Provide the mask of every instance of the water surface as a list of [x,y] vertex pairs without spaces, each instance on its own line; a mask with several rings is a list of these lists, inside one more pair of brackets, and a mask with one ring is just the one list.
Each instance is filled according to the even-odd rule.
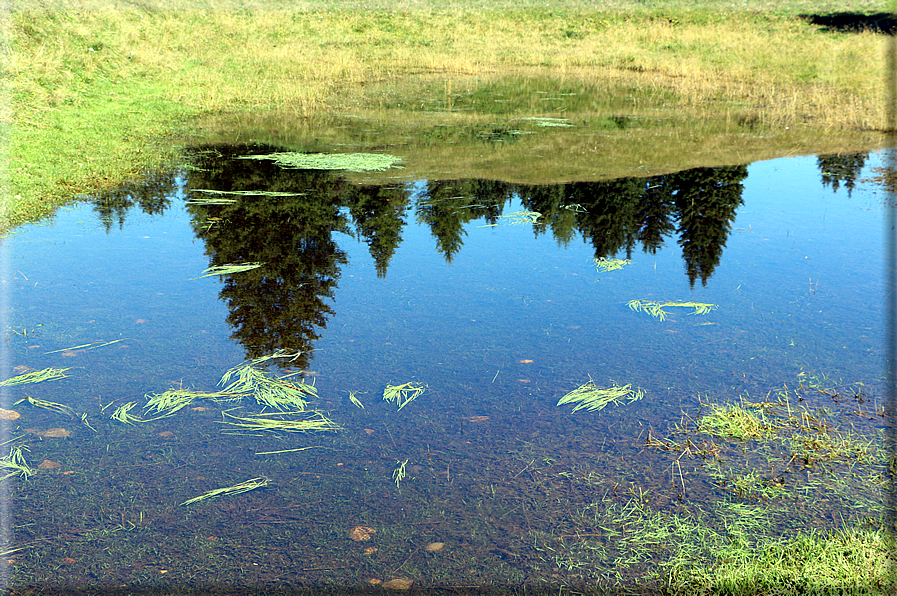
[[[354,587],[403,577],[425,586],[614,586],[647,580],[688,545],[682,535],[648,548],[644,533],[675,518],[719,533],[749,519],[758,540],[876,520],[881,508],[880,408],[882,401],[883,192],[860,179],[882,164],[880,155],[855,157],[846,173],[833,167],[836,158],[804,157],[646,177],[542,187],[481,180],[402,181],[383,186],[354,184],[338,172],[286,170],[267,162],[232,158],[275,148],[238,146],[197,149],[192,167],[63,211],[6,239],[8,377],[28,369],[67,368],[67,379],[3,389],[7,406],[23,414],[5,432],[33,468],[47,460],[62,466],[6,481],[12,519],[8,574],[12,584],[120,586],[199,585]],[[227,369],[279,350],[302,354],[266,369],[314,385],[319,398],[310,403],[342,428],[324,433],[241,432],[226,424],[228,413],[264,412],[256,403],[202,400],[165,419],[128,424],[109,418],[114,409],[133,401],[139,416],[147,395],[175,388],[212,392]],[[768,404],[752,410],[790,422],[792,439],[738,441],[694,430],[713,404]],[[601,387],[630,385],[645,397],[591,413],[557,405],[560,397],[590,381]],[[821,437],[849,437],[872,447],[829,459],[805,447]],[[706,314],[670,305],[663,320],[629,307],[631,300],[712,304]],[[264,488],[184,506],[187,499],[254,478],[270,479]],[[401,410],[382,399],[385,386],[419,382],[427,390]],[[262,261],[258,270],[199,278],[208,266]],[[186,203],[214,195],[201,190],[243,191],[231,205]],[[19,402],[27,396],[68,405],[75,417]],[[630,260],[619,270],[599,271],[598,258]],[[369,540],[352,540],[356,525],[374,529]],[[690,544],[712,562],[713,544]],[[68,438],[45,436],[51,428],[66,428]]]

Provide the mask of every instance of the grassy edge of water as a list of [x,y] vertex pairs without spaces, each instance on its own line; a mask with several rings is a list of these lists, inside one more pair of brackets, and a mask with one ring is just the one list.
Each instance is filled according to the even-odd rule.
[[[507,16],[473,3],[446,12],[428,4],[392,10],[309,2],[295,10],[278,3],[238,3],[209,15],[196,8],[166,15],[164,2],[140,7],[111,3],[92,13],[86,3],[45,3],[13,10],[6,70],[14,75],[10,96],[14,122],[8,147],[10,191],[0,217],[3,230],[45,216],[57,206],[178,162],[178,150],[194,135],[199,116],[287,109],[304,117],[329,111],[349,111],[360,102],[357,91],[371,82],[423,71],[486,75],[501,70],[542,65],[560,73],[579,67],[598,68],[598,77],[654,74],[668,85],[672,80],[690,104],[701,104],[721,92],[721,86],[707,87],[700,81],[714,79],[737,94],[756,95],[748,110],[779,103],[792,111],[810,87],[823,90],[805,97],[820,118],[805,125],[810,131],[845,132],[856,122],[870,122],[852,106],[870,91],[872,100],[880,93],[878,82],[857,89],[864,76],[832,75],[830,65],[773,64],[769,55],[744,66],[724,57],[728,50],[702,46],[722,23],[735,23],[735,32],[764,35],[750,39],[780,42],[794,37],[791,49],[806,48],[807,43],[834,44],[833,54],[851,51],[852,45],[875,49],[881,40],[871,37],[812,37],[814,31],[791,14],[725,8],[727,18],[672,1],[649,9],[596,11],[577,3],[559,2],[556,10],[526,6]],[[286,62],[282,73],[272,73],[250,54],[262,52],[260,60],[289,59],[276,51],[279,43],[291,51],[290,36],[319,40],[305,62]],[[596,48],[582,41],[600,34],[621,45],[606,56],[581,56]],[[238,50],[234,43],[247,33],[246,15],[258,23],[258,46]],[[254,74],[273,85],[268,96],[256,89],[240,93],[239,86]],[[468,56],[482,49],[475,38],[488,34],[496,36],[486,55]],[[361,48],[340,40],[346,36],[359,36]],[[789,138],[780,153],[794,152],[795,141]],[[848,119],[841,127],[829,119],[842,116]],[[646,50],[628,51],[637,40]],[[816,141],[804,151],[824,150]],[[799,72],[775,71],[795,67]],[[859,144],[870,144],[868,134]]]

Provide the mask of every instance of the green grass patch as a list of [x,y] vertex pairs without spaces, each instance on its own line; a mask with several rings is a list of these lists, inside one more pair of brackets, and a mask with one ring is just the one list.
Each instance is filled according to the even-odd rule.
[[[731,2],[620,2],[609,8],[579,1],[494,3],[471,0],[449,6],[427,1],[397,8],[377,0],[339,6],[318,0],[300,5],[275,0],[209,10],[206,5],[155,0],[145,3],[38,2],[18,5],[10,15],[10,53],[4,56],[12,123],[8,145],[10,196],[0,223],[4,229],[48,215],[57,205],[178,164],[178,152],[196,139],[273,142],[288,151],[372,153],[385,147],[404,160],[407,176],[427,177],[449,170],[453,177],[486,176],[509,180],[600,179],[617,176],[637,162],[647,167],[646,174],[764,159],[785,154],[858,150],[881,146],[884,115],[882,64],[883,37],[872,32],[850,34],[828,32],[801,17],[833,10],[824,1],[744,6]],[[380,129],[377,135],[348,136],[331,115],[359,116]],[[520,148],[483,157],[482,140],[513,143]],[[649,124],[658,117],[687,122],[686,130]],[[533,154],[554,156],[533,165]],[[641,124],[609,135],[627,122]],[[567,130],[581,136],[574,146]],[[460,135],[466,143],[445,143]]]

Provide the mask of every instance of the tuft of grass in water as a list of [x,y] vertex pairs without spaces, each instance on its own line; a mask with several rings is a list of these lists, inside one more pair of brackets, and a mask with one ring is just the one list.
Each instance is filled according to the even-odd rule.
[[253,395],[260,405],[281,410],[291,410],[306,411],[309,398],[318,398],[317,389],[312,385],[297,381],[286,380],[296,373],[276,378],[258,367],[271,359],[295,359],[299,354],[291,354],[281,350],[273,354],[257,358],[239,365],[227,371],[218,383],[225,386],[223,393],[242,396]]
[[229,275],[256,269],[262,266],[264,264],[259,262],[255,262],[253,263],[243,263],[227,264],[209,267],[203,271],[203,274],[195,278],[190,278],[194,280],[217,275]]
[[705,314],[718,307],[718,305],[705,303],[691,302],[664,302],[640,300],[632,300],[626,303],[629,308],[637,312],[645,312],[661,321],[665,320],[668,313],[662,309],[670,307],[681,307],[694,309],[691,314],[697,315],[701,314]]
[[621,405],[625,399],[627,404],[642,399],[645,395],[642,389],[633,390],[630,383],[624,386],[613,385],[607,388],[600,388],[591,380],[563,396],[558,402],[557,406],[573,403],[577,404],[572,411],[574,413],[582,409],[589,411],[598,411],[611,404]]
[[221,423],[227,425],[252,431],[313,432],[321,432],[341,430],[339,425],[320,412],[309,412],[304,410],[293,412],[282,412],[244,416],[238,416],[225,412],[221,413],[226,417]]
[[212,490],[201,495],[188,500],[180,504],[181,506],[193,504],[198,502],[220,497],[236,495],[267,486],[271,481],[266,477],[258,477],[236,485]]
[[361,401],[356,397],[357,391],[349,391],[349,399],[352,404],[359,408],[364,409],[366,408]]
[[384,390],[383,397],[384,401],[397,403],[398,407],[398,411],[402,409],[412,401],[421,395],[425,391],[426,387],[420,383],[412,382],[408,382],[396,386],[388,384]]
[[28,465],[22,452],[30,450],[26,446],[11,447],[10,453],[6,456],[0,457],[0,468],[10,470],[6,475],[0,478],[0,480],[6,479],[18,475],[22,476],[26,480],[34,474],[35,470]]
[[110,417],[111,419],[125,424],[132,425],[145,422],[145,420],[130,413],[137,407],[137,402],[129,402],[122,405],[114,410]]
[[77,417],[73,409],[67,405],[43,400],[29,396],[19,400],[12,405],[17,405],[21,403],[26,402],[35,407],[50,410],[71,417]]
[[167,417],[188,406],[196,400],[201,399],[214,401],[234,399],[234,395],[227,392],[200,392],[182,389],[172,389],[159,394],[146,394],[147,402],[144,406],[145,415],[155,416],[151,420]]
[[70,370],[70,368],[61,369],[51,367],[37,371],[33,371],[12,377],[4,381],[0,382],[0,386],[15,386],[25,384],[35,383],[66,378],[65,371]]
[[721,438],[733,438],[741,441],[768,438],[773,434],[773,427],[762,411],[755,413],[742,404],[712,404],[710,413],[698,418],[697,427],[699,431]]
[[400,487],[400,483],[406,476],[406,467],[409,461],[407,458],[406,460],[402,461],[397,461],[398,466],[394,471],[392,476],[395,483],[398,489]]
[[607,259],[603,257],[594,259],[598,273],[604,272],[608,272],[622,269],[627,265],[631,264],[631,259]]
[[293,152],[282,152],[264,155],[252,155],[240,157],[240,159],[270,160],[282,168],[316,170],[339,170],[355,172],[382,171],[395,167],[403,158],[384,154],[358,153],[316,154]]

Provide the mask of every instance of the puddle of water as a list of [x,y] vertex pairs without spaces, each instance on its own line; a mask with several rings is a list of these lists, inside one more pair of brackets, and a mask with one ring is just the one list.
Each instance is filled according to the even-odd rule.
[[[14,521],[9,566],[11,583],[109,586],[202,584],[359,586],[406,577],[421,586],[627,584],[655,571],[673,552],[653,552],[635,539],[663,516],[718,531],[752,518],[759,537],[838,527],[881,515],[879,435],[882,395],[883,195],[864,182],[823,184],[817,158],[796,158],[646,177],[540,187],[476,179],[354,184],[338,172],[288,170],[267,161],[230,159],[272,147],[221,147],[197,151],[193,169],[59,213],[52,222],[26,227],[6,240],[10,367],[68,368],[66,379],[4,388],[6,405],[28,397],[67,405],[75,415],[20,403],[6,433],[32,468],[51,461],[29,479],[7,481]],[[250,401],[200,401],[161,420],[129,424],[109,418],[115,409],[132,401],[139,416],[148,395],[176,388],[212,392],[227,369],[279,349],[303,354],[267,371],[313,384],[319,397],[310,404],[342,427],[334,433],[249,432],[226,424],[229,415],[268,413]],[[819,441],[826,422],[873,442],[871,452],[818,463],[799,459],[793,438],[740,443],[694,430],[711,403],[770,403],[754,411],[788,420],[793,435]],[[629,385],[646,393],[640,400],[591,413],[556,404],[564,395],[591,380],[600,387]],[[408,382],[425,385],[425,392],[401,409],[382,399],[385,387]],[[184,506],[186,500],[256,478],[268,478],[267,487]],[[632,301],[714,304],[709,312],[668,304],[664,320],[631,308]],[[262,262],[251,271],[196,279],[210,265]],[[598,257],[632,260],[616,271],[599,271]],[[875,154],[854,163],[853,175],[882,163]],[[236,199],[227,205],[184,203],[210,197]],[[709,558],[714,547],[707,543],[693,546]],[[70,431],[68,438],[52,438],[53,427]]]

